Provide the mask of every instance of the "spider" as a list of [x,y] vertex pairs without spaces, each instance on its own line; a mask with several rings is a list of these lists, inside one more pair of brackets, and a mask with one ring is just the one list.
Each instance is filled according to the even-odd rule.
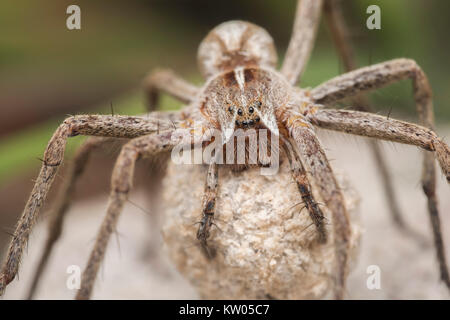
[[[82,277],[81,287],[75,298],[90,299],[93,286],[109,240],[131,188],[135,163],[138,159],[156,155],[161,156],[180,144],[208,146],[205,138],[211,130],[220,130],[226,141],[236,130],[264,129],[281,138],[279,149],[288,155],[293,179],[298,186],[298,196],[306,208],[322,242],[330,241],[324,223],[325,216],[312,191],[314,185],[331,214],[332,227],[336,263],[334,295],[338,300],[344,298],[349,252],[349,220],[342,193],[326,155],[315,133],[315,127],[416,146],[424,150],[422,184],[428,205],[442,281],[450,288],[450,282],[441,234],[435,186],[436,175],[434,161],[435,156],[448,182],[450,182],[450,148],[434,132],[434,126],[431,88],[424,72],[413,60],[401,58],[350,71],[355,68],[342,16],[334,0],[300,0],[297,6],[292,36],[281,69],[276,71],[277,55],[272,38],[264,29],[248,22],[232,21],[221,24],[212,30],[200,45],[198,52],[199,68],[206,81],[202,87],[192,86],[170,71],[158,71],[147,77],[146,84],[151,110],[155,107],[160,92],[168,93],[188,105],[178,112],[151,112],[145,116],[78,115],[67,118],[55,131],[45,151],[41,170],[15,231],[0,273],[0,294],[4,293],[6,286],[16,277],[24,248],[63,158],[67,138],[79,135],[91,136],[77,152],[50,225],[50,234],[31,291],[31,296],[54,243],[60,235],[64,216],[76,180],[81,173],[90,153],[104,143],[121,138],[129,139],[122,147],[113,171],[107,212]],[[323,8],[337,47],[348,73],[333,78],[312,89],[304,89],[297,87],[313,46]],[[362,93],[382,87],[405,78],[413,81],[414,97],[420,120],[420,125],[388,118],[368,112],[367,102]],[[196,237],[208,256],[214,258],[208,247],[209,231],[214,222],[216,196],[219,182],[217,161],[209,162],[202,214]],[[338,101],[350,97],[355,97],[353,110],[327,108]],[[390,197],[393,219],[400,228],[408,230],[396,208],[395,198]],[[376,144],[371,144],[382,170],[384,165]],[[231,166],[235,170],[245,170],[249,164]],[[384,169],[385,187],[393,191]]]

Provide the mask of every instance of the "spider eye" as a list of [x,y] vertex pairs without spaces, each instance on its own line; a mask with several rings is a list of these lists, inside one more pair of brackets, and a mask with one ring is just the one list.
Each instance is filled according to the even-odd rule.
[[239,116],[242,116],[243,112],[242,109],[239,108],[237,113],[238,113]]
[[255,120],[255,122],[259,122],[260,121],[260,117],[256,117]]
[[262,103],[261,101],[257,101],[256,100],[255,105],[257,108],[261,107]]
[[249,108],[249,113],[253,113],[254,111],[254,109],[251,105]]
[[228,109],[229,112],[231,113],[233,111],[233,107],[230,106]]
[[239,126],[240,124],[240,123],[237,119],[235,122],[236,126]]

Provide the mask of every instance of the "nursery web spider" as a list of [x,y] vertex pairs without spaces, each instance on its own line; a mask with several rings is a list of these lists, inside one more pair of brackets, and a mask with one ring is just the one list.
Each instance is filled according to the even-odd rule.
[[[151,109],[155,106],[159,93],[164,92],[177,98],[188,105],[181,110],[169,113],[151,111],[147,116],[79,115],[69,117],[58,127],[45,150],[42,167],[14,234],[0,274],[0,294],[4,292],[7,285],[16,277],[24,248],[63,158],[67,138],[77,135],[91,136],[78,151],[67,176],[60,200],[50,223],[50,230],[45,250],[32,287],[33,291],[54,243],[61,233],[62,222],[75,182],[81,173],[89,155],[95,148],[115,138],[130,139],[123,146],[114,167],[107,211],[82,278],[81,288],[76,297],[80,299],[89,298],[109,240],[131,188],[135,163],[139,158],[169,152],[178,142],[195,143],[201,141],[201,134],[210,130],[264,128],[282,137],[281,152],[287,152],[291,165],[293,179],[297,184],[299,193],[323,242],[329,239],[323,226],[323,214],[311,191],[311,178],[315,181],[318,191],[331,213],[336,253],[335,298],[344,298],[348,261],[349,221],[342,194],[325,153],[315,133],[315,127],[417,146],[424,150],[422,181],[423,190],[428,200],[428,209],[433,229],[435,247],[440,267],[441,278],[450,289],[450,283],[441,233],[435,187],[436,173],[434,161],[436,157],[444,175],[450,183],[450,148],[434,132],[432,93],[427,77],[416,61],[401,58],[350,71],[355,68],[342,17],[335,1],[303,0],[298,2],[292,35],[281,70],[276,70],[277,56],[272,38],[264,29],[248,22],[232,21],[221,24],[212,30],[199,46],[198,57],[200,70],[206,81],[202,88],[191,85],[170,71],[158,71],[150,75],[145,82]],[[348,73],[333,78],[312,89],[302,89],[297,87],[313,47],[322,9],[324,10],[335,42]],[[404,79],[411,79],[420,125],[405,122],[370,113],[365,100],[361,93],[380,88]],[[197,237],[206,249],[214,215],[214,205],[218,183],[217,164],[213,162],[209,166],[204,201],[204,210]],[[388,196],[393,194],[386,168],[375,141],[372,147],[384,177]],[[335,110],[327,107],[347,97],[355,97],[353,110]],[[395,223],[402,229],[409,232],[396,207],[395,197],[391,196],[390,202]],[[176,138],[178,130],[192,128],[190,137]]]

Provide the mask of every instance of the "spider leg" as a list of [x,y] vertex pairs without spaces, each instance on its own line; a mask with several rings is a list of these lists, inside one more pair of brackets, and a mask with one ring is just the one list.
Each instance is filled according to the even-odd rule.
[[[369,113],[346,110],[319,109],[312,112],[309,116],[312,123],[323,128],[364,136],[418,146],[425,150],[433,151],[448,182],[450,183],[450,147],[444,142],[430,129],[414,124],[390,119]],[[423,179],[423,189],[428,199],[428,208],[432,225],[437,258],[439,263],[441,278],[444,283],[450,288],[450,279],[446,262],[444,246],[442,238],[440,221],[435,190],[435,177],[433,153],[430,152],[426,159],[431,159],[432,166],[427,167],[426,174],[432,174],[433,179]]]
[[44,158],[42,167],[31,194],[20,219],[18,223],[9,247],[8,252],[0,273],[0,295],[3,295],[6,285],[10,283],[15,277],[18,271],[21,256],[26,245],[32,228],[45,201],[46,197],[60,165],[63,159],[67,138],[78,135],[98,136],[124,138],[132,138],[165,129],[170,128],[171,124],[158,119],[146,119],[137,117],[119,116],[89,115],[81,115],[67,118],[58,128],[51,138],[44,154]]
[[296,85],[304,70],[314,45],[317,29],[319,24],[322,4],[322,0],[299,0],[297,4],[293,29],[293,31],[283,64],[281,68],[281,72],[292,85]]
[[283,145],[285,148],[286,153],[290,162],[292,174],[293,178],[296,183],[298,188],[301,195],[304,206],[308,211],[311,218],[319,234],[319,242],[324,244],[327,240],[327,232],[324,223],[325,216],[320,208],[313,195],[312,190],[306,171],[297,154],[290,143],[287,139]]
[[[406,59],[395,59],[390,61],[359,69],[334,78],[313,89],[311,93],[314,100],[320,103],[328,103],[366,91],[382,87],[394,82],[406,79],[412,79],[413,83],[414,96],[417,112],[419,116],[420,124],[434,131],[434,119],[432,99],[432,92],[426,75],[414,60]],[[437,198],[435,193],[436,185],[436,171],[434,163],[433,154],[425,151],[424,155],[421,181],[424,192],[428,200],[428,210],[436,243],[437,239],[441,237],[438,235],[439,227],[438,209]]]
[[322,128],[363,136],[417,146],[427,151],[433,151],[448,182],[450,183],[450,148],[443,140],[439,138],[433,130],[420,125],[392,119],[387,119],[386,117],[365,112],[346,110],[324,109],[319,108],[311,111],[307,116],[312,123]]
[[[343,17],[339,0],[325,0],[324,7],[325,18],[332,36],[333,40],[344,66],[346,72],[356,69],[356,64],[348,30]],[[408,226],[405,222],[402,216],[395,192],[388,166],[382,153],[380,146],[376,140],[370,140],[368,142],[381,178],[383,184],[385,196],[389,205],[391,216],[396,226],[403,232],[421,241],[421,243],[425,243],[423,237]],[[374,112],[366,95],[360,94],[353,99],[353,104],[356,110],[370,112]]]
[[325,0],[323,8],[326,22],[331,33],[334,44],[343,63],[345,71],[350,71],[356,68],[356,64],[353,49],[351,45],[349,33],[343,17],[339,0]]
[[112,138],[94,137],[89,137],[76,152],[75,156],[73,157],[71,165],[69,165],[61,191],[48,223],[48,231],[46,243],[33,278],[32,284],[29,291],[27,299],[32,299],[38,284],[41,275],[47,263],[54,245],[61,235],[65,215],[71,204],[71,200],[75,190],[76,183],[82,174],[88,161],[88,159],[91,153],[104,144],[112,140]]
[[[76,152],[71,162],[68,167],[64,182],[53,210],[48,223],[48,233],[45,245],[39,261],[38,266],[34,274],[31,286],[28,293],[27,299],[32,299],[39,282],[40,277],[45,268],[54,246],[61,234],[66,213],[70,207],[73,195],[75,191],[76,183],[81,177],[89,160],[91,153],[108,142],[117,141],[115,138],[93,137],[89,137],[79,148]],[[175,121],[181,121],[181,113],[177,112],[169,113],[170,112],[162,113],[153,112],[148,115],[161,119]]]
[[210,235],[209,231],[214,222],[214,217],[216,200],[218,188],[218,166],[216,162],[212,162],[209,166],[208,170],[203,199],[202,209],[202,217],[199,228],[197,232],[197,238],[200,242],[205,254],[209,258],[213,258],[215,253],[211,251],[207,244],[207,240]]
[[147,96],[148,105],[147,107],[149,111],[155,110],[159,99],[159,95],[161,91],[166,93],[174,97],[187,104],[191,102],[200,90],[195,86],[187,82],[181,78],[172,71],[167,69],[159,69],[152,72],[144,79],[143,86]]
[[[99,231],[92,251],[82,276],[80,289],[76,295],[76,299],[89,299],[91,295],[92,290],[98,270],[103,259],[109,239],[116,226],[118,219],[132,186],[135,163],[138,158],[147,156],[151,156],[172,150],[177,144],[195,144],[199,142],[195,137],[193,132],[188,129],[183,130],[184,135],[177,135],[181,131],[175,130],[169,130],[163,133],[144,136],[132,140],[123,146],[114,168],[111,180],[111,190],[109,198],[107,212]],[[191,141],[194,136],[194,142]]]
[[305,165],[318,188],[319,193],[332,215],[332,220],[334,232],[334,240],[337,269],[335,281],[334,294],[336,299],[343,299],[345,290],[345,280],[348,272],[349,242],[351,231],[348,214],[345,205],[344,198],[325,153],[311,126],[306,123],[301,115],[297,115],[293,113],[287,113],[284,123],[294,141],[302,161]]

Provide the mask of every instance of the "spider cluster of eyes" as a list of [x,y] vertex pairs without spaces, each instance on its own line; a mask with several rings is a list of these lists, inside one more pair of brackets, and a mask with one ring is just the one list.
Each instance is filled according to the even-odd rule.
[[260,122],[260,118],[254,111],[261,107],[262,103],[259,101],[257,101],[252,104],[246,109],[241,107],[235,106],[229,106],[228,108],[228,112],[233,115],[236,111],[238,117],[235,121],[235,125],[238,127],[249,128],[254,126]]

